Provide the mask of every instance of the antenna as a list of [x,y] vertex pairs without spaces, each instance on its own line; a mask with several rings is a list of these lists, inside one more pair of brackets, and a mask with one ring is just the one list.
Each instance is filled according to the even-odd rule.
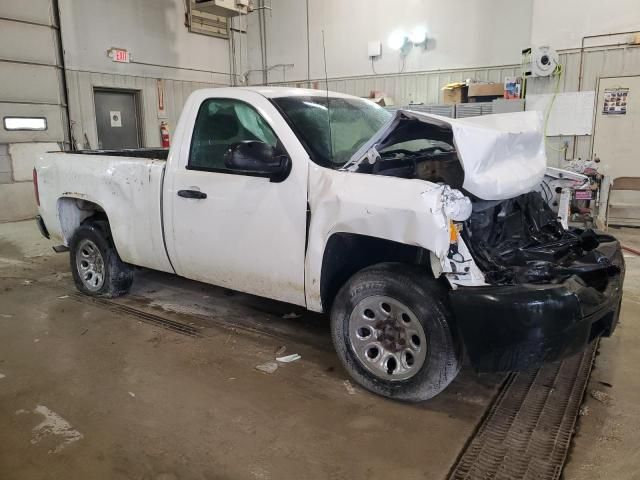
[[328,88],[327,60],[326,59],[325,34],[324,30],[322,30],[323,55],[324,65],[325,80],[327,107],[328,118],[329,136],[329,150],[330,156],[329,161],[333,162],[333,151],[332,132],[331,113],[330,102],[330,98]]

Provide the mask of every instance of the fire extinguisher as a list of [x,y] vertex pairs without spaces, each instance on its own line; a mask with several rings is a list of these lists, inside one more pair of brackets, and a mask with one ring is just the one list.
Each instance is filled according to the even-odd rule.
[[162,148],[169,148],[170,146],[170,137],[168,127],[168,123],[164,121],[162,121],[160,125],[161,141]]

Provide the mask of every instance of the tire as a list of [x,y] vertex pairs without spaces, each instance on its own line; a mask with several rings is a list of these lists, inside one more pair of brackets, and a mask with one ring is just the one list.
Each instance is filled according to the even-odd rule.
[[89,295],[113,298],[129,293],[133,280],[133,268],[121,260],[115,248],[107,221],[100,220],[86,221],[77,230],[70,241],[70,262],[73,278],[77,289],[81,292]]
[[355,274],[340,290],[334,301],[331,312],[331,327],[334,346],[343,365],[355,382],[371,392],[393,399],[411,402],[428,400],[443,391],[453,380],[459,372],[462,362],[462,348],[453,324],[453,318],[448,302],[447,289],[427,272],[424,267],[393,263],[383,263],[365,269]]

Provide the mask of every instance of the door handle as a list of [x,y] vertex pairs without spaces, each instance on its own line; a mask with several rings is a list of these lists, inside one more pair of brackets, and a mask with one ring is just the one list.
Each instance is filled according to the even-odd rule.
[[197,190],[180,190],[176,193],[181,197],[183,198],[194,199],[205,199],[207,198],[207,194],[199,191]]

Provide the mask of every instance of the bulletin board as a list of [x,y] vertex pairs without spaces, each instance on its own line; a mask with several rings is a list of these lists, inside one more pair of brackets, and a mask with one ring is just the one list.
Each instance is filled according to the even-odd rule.
[[[546,131],[547,136],[592,135],[595,104],[595,91],[587,91],[585,92],[567,92],[557,94],[550,113]],[[550,106],[554,96],[553,94],[527,94],[525,110],[530,111],[540,111],[545,117]]]
[[627,115],[627,106],[628,102],[629,88],[610,88],[604,90],[604,102],[602,114],[605,115]]

